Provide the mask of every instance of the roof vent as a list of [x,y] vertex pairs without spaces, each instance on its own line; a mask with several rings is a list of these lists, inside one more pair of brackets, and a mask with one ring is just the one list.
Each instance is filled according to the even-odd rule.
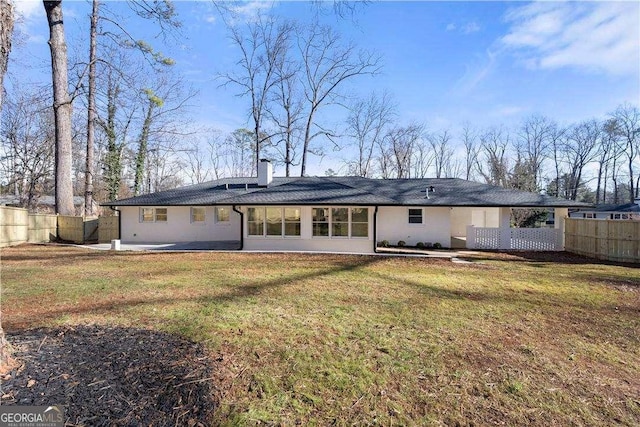
[[426,198],[429,199],[429,193],[433,193],[435,192],[435,188],[434,186],[430,186],[426,188]]
[[270,161],[266,159],[261,159],[258,165],[258,185],[262,187],[266,187],[272,182],[273,178],[273,169],[272,165]]

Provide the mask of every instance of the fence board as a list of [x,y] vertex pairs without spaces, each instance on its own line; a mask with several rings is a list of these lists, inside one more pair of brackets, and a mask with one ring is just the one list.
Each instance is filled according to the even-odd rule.
[[17,244],[24,243],[27,241],[29,223],[28,218],[28,211],[25,209],[1,206],[0,209],[0,247],[4,247]]
[[630,220],[608,220],[596,219],[566,218],[566,250],[575,253],[600,259],[622,262],[640,262],[640,221]]
[[32,243],[40,243],[54,241],[57,239],[57,216],[49,214],[28,214],[29,225],[27,242]]
[[98,233],[98,237],[99,243],[109,243],[111,240],[120,238],[119,233],[119,224],[120,216],[109,216],[107,217],[99,217]]

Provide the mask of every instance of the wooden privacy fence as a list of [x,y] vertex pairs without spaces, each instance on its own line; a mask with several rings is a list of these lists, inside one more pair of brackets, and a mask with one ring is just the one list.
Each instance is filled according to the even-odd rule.
[[111,240],[120,238],[119,233],[119,224],[120,216],[110,216],[108,217],[100,217],[98,223],[98,239],[99,243],[107,243],[111,242]]
[[30,214],[26,209],[10,207],[0,206],[0,247],[4,247],[24,243],[37,243],[53,241],[57,238],[57,215],[35,214]]
[[630,220],[614,220],[567,218],[565,224],[565,247],[567,251],[595,258],[620,262],[640,262],[640,221]]
[[0,248],[25,243],[39,243],[60,240],[76,243],[99,242],[106,243],[119,238],[119,217],[88,218],[77,216],[69,216],[38,214],[30,214],[27,209],[0,206]]

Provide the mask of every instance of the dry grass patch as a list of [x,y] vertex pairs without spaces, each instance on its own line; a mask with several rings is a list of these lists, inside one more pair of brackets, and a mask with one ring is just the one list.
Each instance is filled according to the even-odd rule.
[[199,341],[214,351],[224,350],[233,362],[237,378],[212,419],[212,424],[429,424],[588,425],[609,424],[636,425],[640,423],[640,270],[627,266],[607,265],[564,254],[479,254],[470,265],[457,265],[445,260],[364,256],[222,253],[104,253],[64,247],[26,246],[2,250],[3,324],[9,331],[64,324],[95,323],[153,328]]

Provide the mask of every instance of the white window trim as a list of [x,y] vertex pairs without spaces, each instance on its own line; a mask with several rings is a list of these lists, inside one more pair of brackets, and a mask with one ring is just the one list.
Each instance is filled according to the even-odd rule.
[[[215,206],[214,209],[214,221],[216,225],[225,226],[230,226],[231,222],[231,211],[232,209],[226,206]],[[225,221],[219,219],[218,214],[218,209],[220,208],[225,208],[229,209],[229,219]]]
[[[263,209],[263,231],[262,235],[249,234],[249,221],[247,215],[246,224],[246,239],[269,239],[273,240],[292,239],[301,239],[302,235],[302,207],[286,206],[250,206],[246,209],[256,209]],[[300,220],[299,222],[301,227],[299,235],[285,235],[285,208],[294,209],[300,209]],[[267,235],[267,220],[266,209],[268,208],[276,208],[281,210],[281,235]]]
[[[326,239],[345,240],[349,239],[362,240],[370,240],[371,231],[370,226],[371,222],[369,214],[371,209],[367,206],[312,206],[312,214],[311,219],[312,233],[311,235],[312,239]],[[348,226],[348,236],[333,236],[332,230],[333,230],[333,208],[346,208],[348,211],[348,218],[347,222]],[[317,236],[313,235],[313,223],[325,223],[323,222],[313,221],[313,209],[317,209],[329,208],[328,226],[329,236]],[[352,219],[352,209],[367,209],[367,236],[352,236],[352,230],[353,221]],[[357,222],[357,224],[366,224],[363,222]]]
[[[168,223],[169,213],[168,208],[166,207],[153,207],[145,206],[139,208],[139,223],[146,224],[157,223],[161,224]],[[166,209],[167,220],[165,221],[159,221],[155,218],[157,218],[157,214],[156,210],[159,209]],[[151,209],[153,212],[153,220],[151,221],[144,221],[143,218],[143,210],[145,209]]]
[[[425,223],[425,216],[424,209],[422,208],[415,207],[413,208],[408,208],[407,211],[407,224],[414,227],[419,226],[423,226]],[[410,215],[410,210],[420,210],[421,213],[420,217],[421,221],[419,223],[415,223],[409,222],[409,218],[413,215]],[[415,215],[412,216],[415,217]]]
[[[202,226],[206,225],[207,220],[206,207],[200,206],[190,207],[190,223],[193,225]],[[203,209],[204,211],[204,218],[202,221],[198,221],[194,220],[194,209]]]

